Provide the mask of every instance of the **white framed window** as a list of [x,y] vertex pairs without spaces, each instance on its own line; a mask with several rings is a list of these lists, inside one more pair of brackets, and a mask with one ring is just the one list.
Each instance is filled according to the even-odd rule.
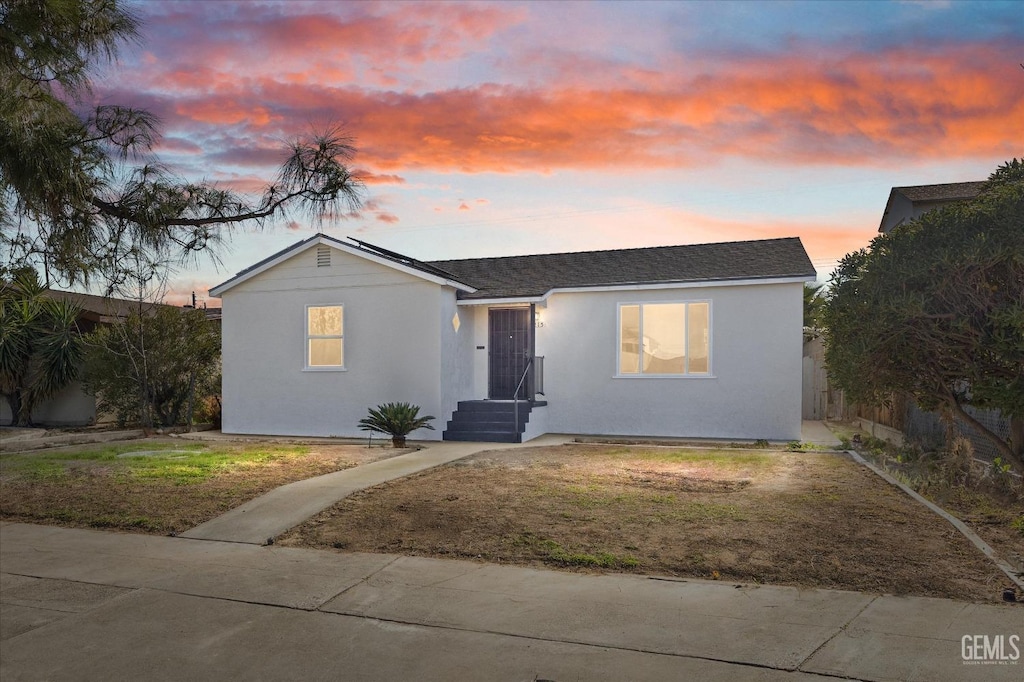
[[311,370],[344,370],[344,316],[343,305],[307,305],[306,309],[305,330],[306,349],[305,354],[305,368]]
[[647,376],[671,377],[676,376],[710,376],[711,313],[709,301],[630,303],[618,304],[618,376],[626,377]]

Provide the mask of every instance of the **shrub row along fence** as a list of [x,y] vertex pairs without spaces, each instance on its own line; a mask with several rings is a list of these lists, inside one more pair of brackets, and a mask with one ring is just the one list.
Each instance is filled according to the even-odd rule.
[[[812,339],[805,344],[803,395],[803,419],[837,421],[866,420],[900,431],[907,440],[929,450],[942,447],[950,436],[961,436],[970,441],[977,456],[990,461],[999,455],[994,444],[971,426],[959,420],[944,420],[939,413],[921,410],[911,399],[902,395],[893,396],[887,406],[873,407],[848,402],[842,391],[830,384],[824,362],[823,351],[819,339]],[[1007,439],[1010,434],[1010,419],[997,410],[984,410],[967,407],[966,411],[1000,438]]]

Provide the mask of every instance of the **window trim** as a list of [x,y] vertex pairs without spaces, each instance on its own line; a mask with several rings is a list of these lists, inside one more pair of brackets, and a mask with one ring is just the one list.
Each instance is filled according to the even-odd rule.
[[[713,343],[714,313],[711,299],[687,299],[683,300],[673,299],[669,300],[625,301],[617,302],[615,340],[615,373],[612,378],[621,379],[715,379],[712,353]],[[684,324],[688,324],[689,312],[689,304],[708,304],[708,371],[701,373],[692,373],[688,371],[679,374],[665,373],[643,373],[642,360],[639,364],[639,371],[635,373],[623,373],[621,368],[622,354],[622,307],[627,306],[639,306],[640,325],[639,332],[642,341],[643,335],[643,305],[676,304],[684,304]],[[689,330],[684,328],[685,352],[687,370],[689,369]]]
[[[306,304],[304,308],[303,328],[304,348],[304,358],[303,371],[316,372],[340,372],[347,371],[345,347],[345,306],[341,303],[317,303],[315,304]],[[335,308],[341,308],[342,334],[338,335],[310,335],[309,330],[309,309],[314,308]],[[310,366],[310,341],[316,339],[339,339],[342,344],[342,365]]]

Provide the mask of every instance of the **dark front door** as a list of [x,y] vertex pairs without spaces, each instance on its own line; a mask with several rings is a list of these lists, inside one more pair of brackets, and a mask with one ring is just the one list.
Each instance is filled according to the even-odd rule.
[[[530,352],[530,310],[526,308],[514,308],[510,309],[489,309],[489,399],[512,399],[526,367]],[[527,388],[525,382],[519,393],[520,398],[526,397]]]

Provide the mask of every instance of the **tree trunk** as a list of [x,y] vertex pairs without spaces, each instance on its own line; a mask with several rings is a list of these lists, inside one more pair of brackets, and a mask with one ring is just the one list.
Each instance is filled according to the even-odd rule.
[[16,388],[10,396],[8,401],[12,411],[12,425],[19,427],[33,427],[31,413],[34,406],[31,401],[27,400],[22,389]]
[[185,421],[188,432],[193,432],[194,430],[193,422],[195,403],[196,372],[192,372],[190,376],[189,383],[188,396]]
[[406,436],[393,435],[392,439],[393,447],[396,448],[402,448],[406,447]]
[[[1005,461],[1011,464],[1019,471],[1024,472],[1024,459],[1005,441],[996,434],[987,428],[979,421],[967,412],[954,396],[949,396],[947,402],[955,417],[969,425],[992,443]],[[1011,435],[1013,432],[1013,420],[1011,420]]]
[[1013,451],[1020,459],[1024,459],[1024,416],[1016,416],[1010,418],[1010,447]]
[[148,436],[152,430],[152,422],[149,408],[148,387],[145,377],[143,377],[139,385],[139,393],[138,402],[139,418],[143,429]]
[[11,426],[19,426],[20,410],[21,404],[19,392],[16,391],[12,393],[4,393],[3,396],[5,398],[11,412]]

